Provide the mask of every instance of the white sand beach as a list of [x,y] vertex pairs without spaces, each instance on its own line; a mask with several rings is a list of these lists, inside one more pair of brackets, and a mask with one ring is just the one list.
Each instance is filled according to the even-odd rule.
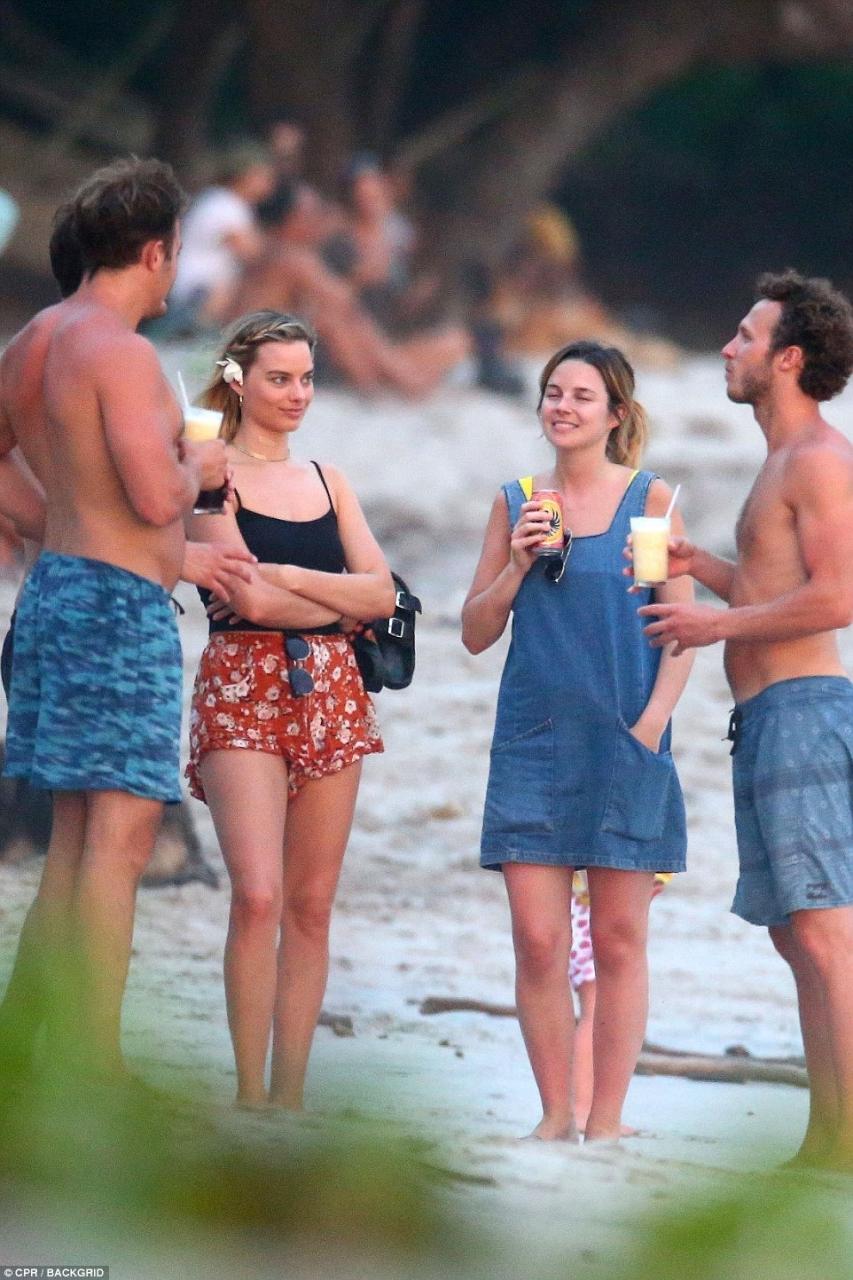
[[[476,1013],[420,1014],[419,1003],[429,995],[468,997],[505,1004],[513,1001],[513,961],[502,877],[478,869],[478,839],[493,714],[504,645],[474,659],[461,648],[458,617],[492,496],[501,482],[533,470],[544,455],[533,411],[466,388],[447,388],[426,405],[364,400],[343,391],[320,389],[299,441],[303,456],[334,460],[350,475],[392,563],[424,600],[414,686],[377,699],[387,753],[368,759],[334,919],[327,1011],[352,1018],[353,1036],[319,1028],[309,1076],[309,1108],[319,1115],[387,1114],[422,1136],[439,1140],[454,1168],[475,1180],[454,1191],[475,1218],[506,1239],[519,1258],[556,1244],[593,1275],[624,1242],[634,1216],[701,1185],[709,1172],[766,1168],[793,1153],[806,1122],[806,1091],[786,1086],[715,1084],[661,1077],[635,1078],[624,1117],[642,1133],[614,1151],[516,1142],[538,1119],[536,1096],[515,1020]],[[730,703],[718,649],[702,650],[676,718],[674,747],[687,800],[690,837],[687,870],[652,905],[650,1041],[714,1053],[740,1044],[756,1055],[785,1056],[802,1052],[792,982],[764,934],[728,914],[737,870],[725,733]],[[218,891],[199,884],[141,892],[126,1015],[127,1051],[145,1077],[172,1088],[200,1077],[225,1110],[234,1085],[220,973],[229,896],[224,875]],[[653,441],[646,463],[682,486],[681,505],[691,534],[718,551],[730,550],[737,513],[763,455],[762,438],[749,410],[727,403],[718,358],[687,358],[675,371],[638,371],[638,395],[652,413]],[[21,919],[35,889],[39,866],[0,866],[0,982],[6,978]],[[205,630],[203,613],[191,590],[180,589],[188,697]],[[222,870],[207,810],[191,802],[207,858]],[[197,386],[205,369],[201,357],[171,350],[164,355],[171,373],[180,360]],[[853,392],[827,406],[829,420],[851,433]],[[287,1120],[245,1118],[271,1135]],[[845,662],[853,673],[853,633],[843,635]],[[14,596],[8,585],[0,597],[3,623]]]

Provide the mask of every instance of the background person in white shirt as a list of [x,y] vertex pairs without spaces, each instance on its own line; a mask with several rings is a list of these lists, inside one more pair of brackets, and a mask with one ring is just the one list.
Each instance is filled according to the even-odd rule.
[[259,256],[264,244],[255,220],[254,207],[271,194],[275,183],[275,174],[267,153],[260,145],[249,143],[233,147],[224,154],[218,166],[216,183],[202,190],[191,206],[182,225],[183,241],[175,284],[170,299],[170,309],[181,327],[218,327],[230,313],[243,267]]

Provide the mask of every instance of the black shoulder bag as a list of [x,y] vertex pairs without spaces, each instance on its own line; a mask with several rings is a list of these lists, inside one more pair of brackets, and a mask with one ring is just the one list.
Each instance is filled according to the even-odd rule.
[[375,619],[352,637],[354,651],[365,689],[369,692],[378,692],[385,688],[397,690],[408,687],[412,681],[415,665],[415,628],[416,614],[423,612],[420,600],[410,592],[406,583],[398,574],[392,573],[396,589],[395,613],[390,617]]

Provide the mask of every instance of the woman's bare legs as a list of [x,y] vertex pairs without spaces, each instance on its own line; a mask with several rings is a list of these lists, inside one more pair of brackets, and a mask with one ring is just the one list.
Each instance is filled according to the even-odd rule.
[[199,772],[233,888],[224,965],[226,1002],[237,1071],[237,1103],[246,1106],[263,1106],[267,1099],[265,1071],[276,990],[276,948],[282,900],[282,850],[287,809],[287,769],[281,757],[259,751],[231,749],[210,752],[200,761]]
[[648,913],[653,891],[653,873],[590,867],[588,871],[591,929],[597,988],[593,1033],[594,1083],[592,1103],[586,1126],[586,1141],[617,1140],[621,1134],[621,1110],[643,1041],[648,1011],[648,982],[647,945]]
[[546,1140],[559,1139],[576,1140],[572,1087],[572,1056],[574,1016],[568,973],[571,933],[570,911],[572,870],[568,868],[505,862],[503,869],[510,905],[516,962],[516,997],[521,1030],[542,1102],[543,1116],[531,1135]]
[[308,1058],[328,978],[330,917],[351,826],[361,771],[360,761],[337,774],[305,783],[291,803],[284,843],[284,873],[277,991],[275,1004],[270,1102],[290,1110],[301,1110]]
[[596,984],[594,980],[582,983],[577,992],[580,1011],[575,1030],[573,1062],[573,1087],[576,1123],[579,1132],[584,1132],[592,1101],[594,1071],[593,1062],[593,1025],[596,997]]

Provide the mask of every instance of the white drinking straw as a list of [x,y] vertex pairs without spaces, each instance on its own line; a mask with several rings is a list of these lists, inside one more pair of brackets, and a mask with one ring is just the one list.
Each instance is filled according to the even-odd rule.
[[668,520],[670,518],[674,508],[682,485],[680,483],[676,485],[674,490],[668,507],[664,518]]
[[187,412],[190,408],[190,403],[183,378],[180,370],[177,371],[177,378],[184,409]]

